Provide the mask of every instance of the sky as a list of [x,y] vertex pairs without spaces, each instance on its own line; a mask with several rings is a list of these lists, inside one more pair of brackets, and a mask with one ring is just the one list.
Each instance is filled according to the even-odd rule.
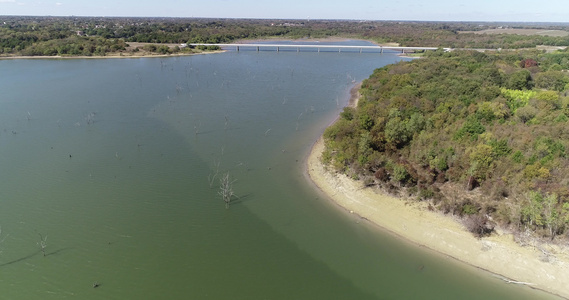
[[569,0],[546,0],[542,2],[534,0],[407,0],[403,1],[389,0],[269,0],[68,0],[0,0],[0,15],[67,16],[176,17],[235,18],[289,19],[339,19],[362,20],[406,20],[429,21],[480,21],[491,22],[495,21],[514,22],[569,22]]

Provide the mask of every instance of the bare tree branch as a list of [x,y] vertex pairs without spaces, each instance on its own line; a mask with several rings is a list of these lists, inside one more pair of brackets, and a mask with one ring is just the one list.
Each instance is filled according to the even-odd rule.
[[229,172],[228,172],[220,178],[220,189],[218,193],[223,199],[226,204],[226,208],[228,208],[231,201],[233,197],[237,197],[234,192],[232,187],[233,183],[237,180],[231,180]]

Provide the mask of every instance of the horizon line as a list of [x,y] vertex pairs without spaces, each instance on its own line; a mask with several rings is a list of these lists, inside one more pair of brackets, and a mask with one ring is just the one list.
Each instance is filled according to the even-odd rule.
[[126,18],[157,19],[203,19],[226,20],[284,20],[282,21],[291,20],[299,21],[302,20],[307,22],[314,21],[324,21],[367,22],[414,22],[437,23],[508,23],[531,24],[569,24],[569,21],[561,22],[563,21],[484,21],[452,20],[408,20],[400,19],[402,20],[392,19],[352,19],[332,18],[328,19],[324,18],[321,19],[317,18],[266,18],[244,17],[194,17],[196,16],[186,17],[160,16],[117,16],[75,15],[0,15],[0,17],[25,17],[48,18]]

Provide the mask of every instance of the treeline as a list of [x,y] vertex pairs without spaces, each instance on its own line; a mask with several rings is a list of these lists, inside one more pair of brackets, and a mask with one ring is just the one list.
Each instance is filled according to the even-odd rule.
[[[127,19],[64,18],[42,17],[0,17],[0,55],[49,56],[61,55],[78,56],[104,56],[110,53],[135,53],[140,51],[161,54],[172,54],[180,52],[195,52],[189,47],[159,45],[165,43],[173,43],[180,44],[187,41],[168,33],[160,34],[165,29],[155,25],[131,22]],[[135,48],[129,46],[128,42],[140,42],[158,44],[158,45],[147,45]],[[218,50],[220,47],[202,47],[197,50]],[[111,20],[119,20],[125,23],[116,23]],[[134,26],[140,29],[137,31],[133,30]],[[169,35],[169,38],[164,38],[163,35]]]
[[34,43],[18,52],[20,55],[31,56],[53,56],[57,55],[86,56],[104,56],[108,53],[112,52],[125,51],[127,46],[127,44],[122,40],[104,39],[100,37],[87,37],[72,36],[64,38],[52,40],[42,41]]
[[[470,23],[451,23],[411,22],[388,22],[378,24],[372,23],[368,25],[360,24],[360,26],[367,26],[367,30],[365,30],[361,33],[364,38],[373,40],[398,43],[404,46],[424,46],[454,48],[507,49],[534,48],[539,45],[560,46],[569,46],[569,37],[559,37],[535,35],[499,34],[488,34],[460,33],[465,31],[486,29],[496,27],[491,25],[481,26],[474,26]],[[558,26],[546,27],[543,28],[559,28]],[[566,26],[563,30],[568,30]]]
[[378,185],[393,193],[422,201],[430,201],[430,208],[464,217],[470,230],[479,235],[490,233],[496,223],[521,231],[529,229],[544,237],[552,237],[569,233],[569,78],[567,73],[569,52],[563,51],[547,54],[536,51],[495,53],[489,54],[471,51],[445,52],[441,50],[427,54],[425,58],[391,65],[375,70],[372,76],[363,82],[360,92],[362,96],[356,109],[348,107],[344,109],[339,120],[324,132],[326,148],[322,160],[337,170],[363,180],[367,185]]
[[[307,28],[301,23],[290,23],[275,24],[268,21],[240,20],[228,20],[157,18],[79,18],[47,17],[0,17],[0,54],[9,55],[105,55],[106,53],[127,51],[127,46],[129,42],[158,44],[207,43],[227,43],[240,39],[250,39],[285,36],[289,38],[299,38],[307,36],[325,37],[334,34],[326,29]],[[157,49],[165,50],[166,48],[157,45]],[[170,46],[170,53],[175,50]]]
[[[376,21],[291,20],[213,19],[156,18],[104,18],[82,17],[28,17],[0,16],[0,54],[9,55],[24,55],[29,47],[39,48],[43,51],[34,50],[30,53],[48,52],[55,53],[54,49],[46,50],[49,45],[60,47],[62,43],[73,43],[68,53],[84,52],[86,47],[92,56],[115,51],[122,51],[119,44],[133,42],[162,44],[201,43],[228,43],[241,39],[256,39],[272,37],[279,37],[292,39],[309,37],[318,38],[334,36],[367,39],[384,43],[391,42],[406,46],[426,46],[460,48],[475,48],[506,49],[533,48],[538,45],[569,46],[569,37],[529,36],[509,34],[490,35],[459,32],[494,28],[497,24],[484,24],[453,22],[410,22]],[[562,24],[516,24],[516,28],[536,28],[569,30]],[[66,49],[57,49],[57,53],[64,53]],[[96,49],[90,52],[92,44]],[[112,49],[113,44],[120,48]]]

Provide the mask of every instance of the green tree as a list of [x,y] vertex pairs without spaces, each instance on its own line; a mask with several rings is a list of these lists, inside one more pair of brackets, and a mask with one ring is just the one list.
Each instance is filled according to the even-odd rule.
[[559,217],[559,213],[557,210],[558,199],[556,194],[550,194],[543,199],[543,216],[544,224],[547,228],[551,237],[554,238],[555,235],[558,229],[562,224]]
[[509,76],[506,82],[506,86],[508,89],[521,90],[528,90],[532,88],[533,84],[531,76],[531,74],[528,70],[524,69],[523,70],[517,71]]
[[515,114],[519,119],[522,123],[526,123],[531,120],[537,115],[538,111],[534,106],[528,105],[529,106],[525,106],[518,109]]
[[470,157],[471,165],[475,167],[474,172],[474,176],[478,179],[485,179],[486,175],[491,168],[495,155],[492,147],[488,145],[484,144],[478,144],[471,152],[469,156]]
[[523,221],[531,226],[533,225],[540,226],[544,225],[543,215],[542,217],[543,205],[544,199],[542,193],[535,191],[530,191],[528,196],[525,202],[522,207],[521,213]]
[[392,177],[396,182],[401,183],[405,183],[409,178],[409,174],[404,166],[399,164],[395,164],[393,167],[393,172]]
[[463,137],[470,136],[472,140],[476,140],[479,134],[483,134],[486,130],[485,128],[476,117],[468,117],[462,128],[455,133],[455,139],[462,139]]
[[548,89],[558,91],[563,91],[566,84],[569,83],[569,77],[564,74],[563,72],[559,71],[548,71],[546,72],[542,72],[535,75],[535,83],[536,87],[544,89]]

